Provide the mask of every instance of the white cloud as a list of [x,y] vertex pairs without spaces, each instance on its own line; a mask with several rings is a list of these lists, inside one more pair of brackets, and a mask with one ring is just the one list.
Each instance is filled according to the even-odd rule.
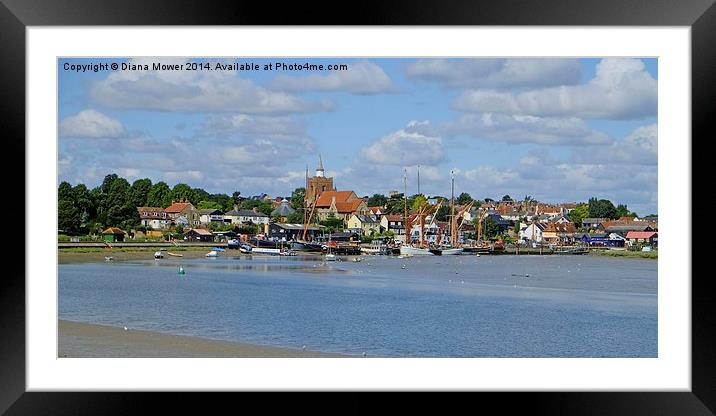
[[212,116],[206,119],[201,128],[201,134],[214,134],[235,133],[247,135],[262,136],[270,136],[274,138],[279,138],[283,136],[291,137],[298,135],[305,135],[306,131],[306,127],[304,123],[295,120],[289,117],[282,117],[262,116],[242,114],[230,115]]
[[616,58],[605,58],[596,66],[596,77],[584,85],[564,86],[531,90],[515,93],[481,89],[466,91],[454,100],[453,105],[456,109],[474,112],[494,112],[540,116],[560,116],[590,118],[633,119],[655,115],[657,108],[657,82],[645,69],[644,63],[638,59]]
[[109,117],[93,109],[88,109],[82,111],[76,115],[67,117],[60,122],[60,136],[78,138],[117,138],[125,136],[126,133],[122,123],[115,119]]
[[638,127],[622,140],[614,142],[611,146],[596,148],[588,152],[583,152],[575,153],[573,157],[575,161],[585,163],[633,164],[634,165],[656,165],[658,161],[658,129],[657,124],[652,124],[646,126]]
[[427,121],[423,122],[411,121],[406,128],[391,133],[381,138],[361,151],[360,156],[365,162],[386,165],[408,166],[413,165],[435,165],[445,160],[446,156],[441,137],[426,135],[425,132],[429,125]]
[[366,61],[361,61],[350,64],[348,71],[337,71],[331,72],[327,75],[312,74],[307,76],[297,77],[282,75],[275,77],[271,84],[271,89],[289,92],[312,91],[343,91],[358,94],[375,94],[395,91],[396,89],[391,80],[381,67]]
[[504,88],[523,87],[543,87],[574,84],[579,83],[581,72],[581,65],[577,59],[530,59],[526,58],[512,59],[479,59],[429,59],[419,60],[407,66],[406,75],[410,78],[425,81],[438,82],[450,87]]
[[608,144],[613,142],[605,133],[591,129],[583,120],[576,118],[558,118],[485,113],[476,115],[470,114],[461,116],[457,120],[447,123],[444,127],[445,133],[450,135],[461,134],[466,134],[477,139],[510,143],[531,143],[549,145],[571,145],[578,146],[587,145]]
[[[238,77],[235,73],[222,71],[119,71],[111,73],[108,77],[93,84],[89,92],[90,97],[98,103],[112,108],[191,112],[239,112],[255,114],[268,114],[299,113],[333,109],[333,104],[329,101],[307,101],[286,93],[268,90],[256,85],[252,81]],[[130,63],[136,64],[147,63],[145,59],[131,59]],[[177,59],[175,63],[186,62],[186,59]],[[171,61],[163,58],[162,62]]]

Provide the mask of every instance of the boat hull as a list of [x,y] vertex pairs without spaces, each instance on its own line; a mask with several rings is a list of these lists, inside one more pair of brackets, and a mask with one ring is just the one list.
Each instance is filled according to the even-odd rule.
[[427,248],[422,248],[407,246],[401,246],[400,249],[400,255],[406,256],[425,255],[436,255]]

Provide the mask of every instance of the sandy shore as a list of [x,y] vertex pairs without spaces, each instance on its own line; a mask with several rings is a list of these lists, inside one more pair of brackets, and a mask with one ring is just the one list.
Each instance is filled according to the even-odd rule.
[[171,335],[130,329],[126,331],[121,328],[59,320],[58,353],[59,358],[160,358],[164,357],[185,358],[298,358],[321,357],[349,357],[345,355],[317,352],[305,350],[262,346],[184,336]]

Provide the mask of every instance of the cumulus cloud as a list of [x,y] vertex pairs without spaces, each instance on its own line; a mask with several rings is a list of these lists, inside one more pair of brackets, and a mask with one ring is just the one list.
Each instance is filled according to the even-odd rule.
[[234,115],[221,115],[208,117],[203,124],[200,130],[200,134],[221,134],[234,133],[248,135],[261,135],[274,137],[304,135],[306,131],[305,123],[297,121],[289,117],[281,116],[275,116],[277,117],[240,114]]
[[560,116],[589,118],[622,119],[636,119],[655,115],[657,110],[657,82],[645,69],[644,63],[640,59],[617,58],[605,58],[597,65],[595,77],[586,84],[537,89],[516,93],[482,89],[466,91],[453,100],[453,107],[459,110],[474,112],[495,112],[513,114],[556,117]]
[[93,109],[86,109],[75,115],[67,117],[60,122],[59,131],[61,136],[65,137],[84,138],[117,138],[125,136],[126,133],[122,123],[115,119],[109,117]]
[[441,138],[425,134],[429,126],[429,121],[411,121],[406,128],[387,134],[361,151],[360,156],[365,162],[387,165],[407,166],[412,165],[435,165],[445,160],[446,156]]
[[412,79],[424,81],[438,82],[449,87],[506,88],[521,87],[544,87],[575,84],[579,82],[581,74],[581,65],[577,59],[530,59],[526,58],[512,59],[490,59],[479,58],[475,59],[422,59],[406,66],[406,75]]
[[314,74],[299,77],[280,75],[274,78],[271,84],[271,89],[289,92],[312,91],[342,91],[357,94],[374,94],[392,92],[396,90],[391,80],[381,67],[371,62],[365,61],[361,61],[350,64],[348,71],[335,71],[325,75]]
[[[234,72],[218,71],[150,71],[120,71],[111,73],[108,77],[93,84],[89,91],[89,96],[96,102],[111,108],[190,112],[238,112],[254,114],[273,114],[300,113],[333,109],[333,104],[329,101],[308,101],[283,92],[267,90],[247,79],[240,78]],[[184,63],[187,59],[163,59],[162,63]],[[145,59],[130,59],[130,64],[144,64],[150,62]]]
[[575,152],[574,156],[574,160],[578,162],[591,163],[627,164],[642,165],[656,165],[658,160],[658,131],[657,124],[653,124],[645,126],[638,127],[622,140],[614,142],[611,146],[597,148],[589,152]]
[[477,139],[509,143],[530,143],[548,145],[571,145],[575,146],[609,144],[613,142],[605,133],[591,129],[583,120],[576,118],[560,118],[517,115],[510,115],[495,113],[484,113],[475,115],[471,114],[461,116],[454,121],[446,123],[444,128],[447,135],[466,134]]

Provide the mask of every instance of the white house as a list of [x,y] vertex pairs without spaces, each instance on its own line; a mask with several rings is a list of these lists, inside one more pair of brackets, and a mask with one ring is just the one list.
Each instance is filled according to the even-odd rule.
[[148,229],[159,230],[169,228],[171,220],[163,208],[155,207],[137,207],[140,218],[141,225]]
[[202,225],[207,225],[213,222],[218,223],[223,223],[224,217],[222,211],[215,209],[204,209],[199,211],[199,220]]
[[234,209],[223,214],[223,221],[226,223],[238,224],[242,224],[250,222],[254,224],[269,224],[269,216],[263,213],[257,211],[249,210],[240,210]]
[[527,241],[542,242],[542,234],[546,227],[546,224],[540,223],[532,223],[520,231],[519,236],[520,240]]

